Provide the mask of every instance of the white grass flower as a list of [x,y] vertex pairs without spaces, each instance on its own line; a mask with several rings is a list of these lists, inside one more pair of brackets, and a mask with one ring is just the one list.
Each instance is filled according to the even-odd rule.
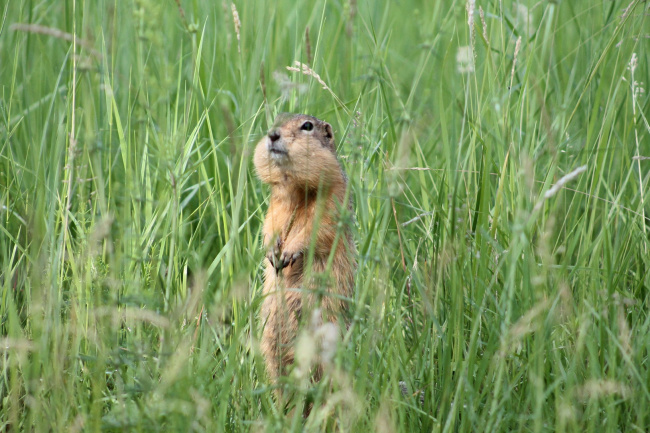
[[334,357],[340,338],[339,329],[334,323],[328,322],[323,323],[322,314],[322,310],[318,308],[313,311],[311,319],[311,327],[313,331],[311,336],[315,349],[317,348],[319,358],[321,363],[325,365],[329,365]]
[[298,61],[294,61],[294,66],[287,66],[286,69],[293,72],[298,72],[316,79],[323,89],[328,91],[340,106],[346,113],[350,115],[350,111],[341,100],[317,73],[307,65]]
[[571,172],[567,174],[561,178],[546,192],[541,200],[535,205],[534,209],[535,211],[540,209],[545,201],[552,197],[569,182],[574,179],[587,170],[587,165],[584,165],[577,168]]
[[279,85],[282,100],[285,101],[290,97],[292,91],[295,90],[300,94],[306,93],[307,89],[307,85],[300,83],[296,83],[292,81],[288,75],[284,73],[276,70],[273,74],[273,79]]
[[548,199],[555,195],[561,188],[569,182],[574,179],[580,174],[587,170],[587,166],[584,165],[577,168],[571,172],[559,179],[557,183],[552,186],[544,195],[544,199]]
[[532,15],[529,10],[525,5],[521,4],[517,4],[515,7],[515,26],[519,28],[521,34],[532,35],[534,28],[532,24]]
[[311,336],[309,332],[302,332],[296,343],[294,355],[296,366],[294,373],[298,378],[302,378],[307,377],[316,359],[317,351],[316,340]]
[[241,23],[238,12],[234,3],[231,3],[231,7],[233,18],[234,25],[237,38],[238,48],[238,52],[241,53],[241,48],[240,33]]
[[339,331],[337,326],[331,322],[327,322],[319,327],[317,330],[317,335],[320,339],[321,344],[320,351],[321,361],[326,365],[330,364],[335,354],[339,341]]
[[628,6],[625,9],[624,8],[620,17],[621,21],[624,21],[630,14],[630,13],[632,10],[635,3],[635,0],[632,0]]
[[470,35],[473,40],[474,32],[474,24],[475,4],[475,0],[468,0],[466,5],[466,9],[468,14],[468,24],[470,32]]
[[625,399],[631,395],[632,393],[630,388],[622,383],[617,381],[604,379],[605,380],[597,379],[593,379],[587,381],[583,386],[579,388],[577,393],[579,398],[586,400],[592,398],[599,398],[614,395],[618,395]]
[[474,59],[472,54],[472,50],[470,46],[462,46],[459,47],[456,55],[457,71],[462,74],[466,73],[470,73],[474,72]]
[[482,26],[482,32],[484,38],[486,42],[488,42],[487,29],[487,27],[485,19],[484,10],[479,5],[479,14]]
[[331,90],[318,74],[307,65],[298,61],[294,61],[294,67],[288,66],[286,68],[287,70],[297,72],[310,76],[314,78],[321,84],[323,89],[330,91]]
[[632,55],[627,67],[627,69],[632,73],[630,74],[634,74],[636,68],[638,63],[638,58],[636,53],[634,52]]
[[6,337],[0,338],[0,353],[6,353],[12,351],[25,352],[33,350],[34,346],[32,342],[26,339],[18,339]]
[[514,51],[512,67],[511,73],[510,88],[512,88],[514,80],[515,67],[517,62],[517,58],[520,50],[521,48],[521,43],[522,39],[520,35],[516,42],[515,47],[515,51]]

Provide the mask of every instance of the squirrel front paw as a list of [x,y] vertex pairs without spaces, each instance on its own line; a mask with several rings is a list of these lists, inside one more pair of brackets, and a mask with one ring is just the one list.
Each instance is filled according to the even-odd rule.
[[278,236],[272,247],[269,248],[266,257],[277,272],[278,273],[286,267],[292,265],[302,258],[303,254],[303,250],[296,251],[292,251],[289,248],[283,251],[284,243],[282,239]]
[[303,251],[300,251],[293,253],[286,251],[281,254],[282,255],[277,256],[270,252],[266,257],[278,273],[288,266],[290,266],[297,262],[303,255]]
[[285,266],[282,264],[283,260],[281,257],[281,254],[283,243],[282,239],[278,236],[272,247],[270,247],[267,253],[266,257],[276,270],[277,273]]
[[303,252],[302,251],[292,252],[288,251],[284,251],[282,254],[282,260],[283,268],[289,266],[290,266],[297,262],[303,256]]

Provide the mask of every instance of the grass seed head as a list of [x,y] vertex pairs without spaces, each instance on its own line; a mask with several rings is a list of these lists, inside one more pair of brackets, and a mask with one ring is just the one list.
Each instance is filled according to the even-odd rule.
[[238,52],[241,53],[241,42],[240,33],[241,23],[237,9],[234,3],[231,3],[231,7],[233,19],[238,46]]

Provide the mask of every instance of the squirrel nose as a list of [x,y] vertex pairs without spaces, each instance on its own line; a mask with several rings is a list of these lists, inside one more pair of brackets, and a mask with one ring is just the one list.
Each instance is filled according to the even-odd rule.
[[272,142],[273,142],[277,141],[280,137],[280,134],[278,130],[273,130],[269,132],[268,135]]

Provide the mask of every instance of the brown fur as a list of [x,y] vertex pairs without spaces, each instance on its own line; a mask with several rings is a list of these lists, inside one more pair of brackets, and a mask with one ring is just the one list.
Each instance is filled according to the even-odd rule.
[[[339,210],[350,206],[345,203],[347,180],[335,154],[335,144],[331,126],[327,123],[310,116],[300,115],[280,115],[269,132],[257,145],[254,158],[255,168],[260,179],[271,186],[271,197],[263,229],[263,240],[267,255],[263,293],[265,297],[262,306],[263,333],[261,345],[270,378],[274,381],[285,373],[294,360],[294,342],[302,319],[311,320],[311,311],[320,306],[324,319],[334,322],[346,316],[347,304],[341,297],[351,298],[353,289],[353,279],[356,266],[354,256],[356,252],[349,227],[339,224]],[[338,237],[329,275],[333,278],[318,281],[329,281],[325,287],[312,278],[326,271],[338,232]],[[314,252],[311,270],[305,269],[313,239]],[[314,379],[319,380],[320,366],[314,374]],[[314,127],[309,131],[306,122],[310,122]],[[306,282],[306,274],[313,276]]]

